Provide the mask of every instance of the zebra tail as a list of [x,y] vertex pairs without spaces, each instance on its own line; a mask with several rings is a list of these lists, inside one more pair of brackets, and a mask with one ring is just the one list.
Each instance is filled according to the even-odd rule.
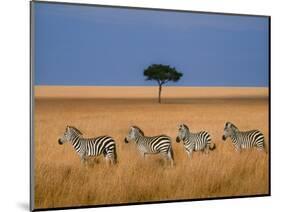
[[264,142],[264,148],[263,148],[265,153],[266,153],[267,155],[268,151],[267,147]]
[[172,145],[170,145],[169,152],[170,150],[171,157],[174,162],[174,153],[172,147]]
[[117,155],[116,146],[115,144],[114,153],[114,164],[117,164],[118,163],[117,159]]
[[217,144],[213,143],[209,146],[209,149],[213,151],[216,147],[216,145]]

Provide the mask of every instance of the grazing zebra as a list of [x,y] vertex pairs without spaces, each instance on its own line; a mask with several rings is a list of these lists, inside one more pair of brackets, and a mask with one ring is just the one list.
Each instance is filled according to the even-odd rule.
[[142,155],[144,159],[146,154],[161,154],[165,157],[167,161],[168,159],[173,167],[174,160],[173,155],[173,151],[170,137],[169,137],[165,135],[161,135],[150,137],[145,136],[143,132],[140,128],[136,126],[132,126],[129,131],[128,135],[124,138],[126,144],[130,141],[134,141],[136,143],[138,151],[142,154]]
[[264,135],[258,130],[244,131],[239,131],[239,130],[235,125],[230,122],[226,122],[224,129],[224,132],[222,138],[224,141],[229,137],[230,137],[234,146],[237,151],[240,151],[241,149],[252,148],[256,147],[257,148],[260,150],[265,150],[264,141]]
[[103,154],[107,162],[108,160],[110,164],[115,164],[117,161],[116,146],[115,142],[111,137],[107,136],[102,136],[94,138],[83,138],[81,131],[80,131],[76,128],[72,126],[67,126],[65,131],[63,135],[58,141],[60,145],[64,144],[66,142],[70,142],[80,157],[82,162],[84,163],[88,157],[93,156],[98,156],[102,154]]
[[211,137],[208,132],[204,131],[201,131],[197,133],[192,133],[190,132],[188,127],[184,124],[180,124],[178,130],[178,135],[176,139],[176,140],[178,143],[182,140],[186,151],[189,156],[190,160],[192,157],[193,150],[194,151],[206,151],[207,154],[209,151],[210,150],[214,150],[216,146],[215,145],[215,144],[211,142]]

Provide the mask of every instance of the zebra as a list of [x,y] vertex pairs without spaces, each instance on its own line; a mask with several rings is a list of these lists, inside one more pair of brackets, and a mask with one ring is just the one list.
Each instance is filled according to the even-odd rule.
[[224,141],[229,137],[230,137],[234,146],[236,150],[236,151],[240,152],[242,148],[243,149],[252,148],[256,147],[259,150],[264,150],[266,153],[264,141],[264,136],[259,130],[241,131],[232,123],[230,122],[226,122],[224,129],[224,134],[223,132],[222,140]]
[[61,145],[65,143],[66,142],[70,142],[74,148],[77,153],[80,157],[82,163],[85,163],[87,158],[91,156],[98,156],[102,154],[103,154],[108,164],[116,164],[117,160],[116,148],[116,144],[112,137],[106,136],[101,136],[94,138],[84,138],[82,132],[76,128],[72,126],[67,126],[64,133],[62,137],[58,139],[58,143]]
[[165,135],[161,135],[149,137],[145,136],[144,133],[139,127],[135,126],[131,126],[129,132],[125,138],[124,140],[126,144],[130,142],[128,141],[132,141],[136,143],[138,151],[140,152],[144,159],[147,154],[161,154],[165,157],[166,161],[170,161],[171,166],[175,165],[174,164],[174,158],[172,146],[170,137]]
[[178,128],[178,135],[176,138],[176,142],[184,141],[183,142],[183,143],[185,150],[191,160],[193,151],[204,151],[208,154],[209,150],[213,150],[217,147],[216,146],[215,144],[211,142],[211,137],[209,133],[205,131],[201,131],[196,133],[191,133],[187,125],[183,124],[180,124]]

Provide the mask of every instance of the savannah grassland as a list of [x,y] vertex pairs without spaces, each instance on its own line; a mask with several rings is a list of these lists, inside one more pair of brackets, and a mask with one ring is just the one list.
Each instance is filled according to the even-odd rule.
[[[82,88],[82,92],[75,88],[35,88],[35,133],[34,137],[35,155],[34,159],[35,165],[35,208],[58,207],[151,201],[218,197],[261,194],[268,194],[268,154],[249,149],[240,153],[235,152],[229,139],[224,144],[221,139],[224,125],[226,121],[232,121],[242,130],[259,129],[265,134],[267,149],[268,147],[268,108],[267,89],[261,89],[189,88],[184,89],[169,87],[163,88],[163,104],[157,104],[157,88],[115,88],[91,88]],[[58,139],[64,132],[66,125],[74,125],[83,132],[85,137],[93,137],[101,135],[110,135],[117,141],[118,164],[113,167],[107,167],[102,157],[91,160],[88,167],[81,164],[78,156],[70,144],[58,145]],[[172,137],[175,162],[175,166],[171,168],[164,165],[164,161],[157,155],[148,156],[144,162],[137,152],[133,143],[125,144],[124,137],[128,131],[130,125],[136,125],[142,128],[146,135],[166,134]],[[217,148],[208,155],[201,153],[194,153],[191,161],[183,150],[182,143],[176,143],[177,127],[179,123],[186,123],[193,132],[204,130],[209,131]]]

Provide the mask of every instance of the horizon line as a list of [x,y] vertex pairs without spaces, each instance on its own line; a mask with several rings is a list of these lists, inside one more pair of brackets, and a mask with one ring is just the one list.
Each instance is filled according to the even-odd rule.
[[[34,84],[33,86],[38,87],[38,86],[45,87],[158,87],[157,83],[156,85],[38,85]],[[220,85],[216,86],[212,86],[206,85],[202,86],[198,86],[190,85],[192,86],[172,85],[164,85],[161,87],[176,87],[189,88],[187,87],[194,88],[269,88],[269,86],[238,86],[234,85],[224,86]]]

